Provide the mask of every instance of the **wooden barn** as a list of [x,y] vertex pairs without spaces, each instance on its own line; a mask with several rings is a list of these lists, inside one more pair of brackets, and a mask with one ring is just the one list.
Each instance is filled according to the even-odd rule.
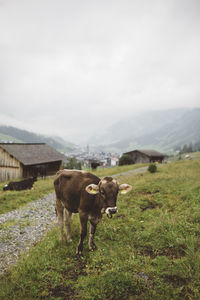
[[62,161],[66,160],[66,156],[63,155],[51,147],[44,143],[0,143],[0,181],[4,181],[19,178],[25,178],[33,176],[48,176],[53,175],[62,168]]
[[162,163],[165,157],[165,155],[157,151],[153,150],[135,150],[128,152],[127,152],[123,154],[128,155],[133,159],[133,163],[146,163],[157,162]]

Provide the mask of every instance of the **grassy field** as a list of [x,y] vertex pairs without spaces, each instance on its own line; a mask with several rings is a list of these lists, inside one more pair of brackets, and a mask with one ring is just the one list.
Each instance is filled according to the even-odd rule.
[[200,152],[194,152],[192,153],[188,154],[194,159],[200,158]]
[[96,299],[127,299],[131,300],[156,299],[200,299],[200,160],[193,160],[189,161],[181,161],[164,165],[155,174],[146,173],[120,178],[120,183],[125,182],[133,185],[133,189],[129,194],[118,197],[118,207],[119,211],[111,220],[104,216],[102,221],[98,226],[96,236],[97,251],[90,252],[85,241],[84,258],[76,258],[75,251],[79,237],[79,222],[77,214],[72,220],[72,234],[73,242],[63,246],[59,240],[58,228],[54,228],[45,238],[22,257],[17,265],[11,268],[5,275],[0,278],[0,299]]
[[[0,185],[0,214],[2,214],[11,211],[20,207],[30,202],[38,199],[54,191],[53,182],[54,178],[50,177],[43,180],[42,179],[38,179],[38,181],[34,183],[34,189],[23,191],[9,191],[3,192],[3,186],[8,182],[1,182]],[[119,173],[126,171],[139,168],[143,166],[145,166],[145,164],[137,164],[135,165],[123,166],[111,168],[97,169],[98,170],[91,172],[100,177]]]
[[29,190],[17,191],[3,191],[3,186],[8,182],[1,182],[0,185],[0,214],[2,214],[13,210],[25,205],[30,202],[38,199],[44,196],[49,193],[53,192],[53,178],[47,178],[43,180],[41,179],[34,183],[34,188]]
[[110,168],[97,168],[97,170],[91,171],[91,170],[89,171],[99,177],[107,176],[111,176],[112,175],[117,174],[128,171],[137,169],[149,165],[147,164],[131,164],[133,165],[118,166]]
[[181,157],[181,160],[188,160],[188,159],[184,157],[187,155],[188,155],[192,158],[190,159],[200,159],[200,151],[196,151],[198,152],[185,153],[180,155],[178,154],[171,157],[169,157],[168,161],[174,162],[175,161],[180,160],[179,158]]

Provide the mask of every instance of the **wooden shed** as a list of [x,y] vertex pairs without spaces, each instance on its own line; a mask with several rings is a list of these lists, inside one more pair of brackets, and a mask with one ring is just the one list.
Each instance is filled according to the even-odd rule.
[[153,150],[135,150],[128,152],[127,152],[123,154],[128,155],[133,159],[133,163],[146,163],[157,162],[162,163],[162,162],[165,157],[165,155],[157,151]]
[[66,160],[66,156],[60,153],[46,144],[44,143],[0,143],[0,181],[4,181],[19,178],[26,178],[32,176],[47,176],[54,175],[58,170],[62,168],[62,161]]

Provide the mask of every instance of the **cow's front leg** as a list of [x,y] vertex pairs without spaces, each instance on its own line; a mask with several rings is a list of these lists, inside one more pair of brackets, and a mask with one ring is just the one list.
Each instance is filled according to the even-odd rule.
[[71,236],[71,227],[70,223],[72,215],[73,214],[66,209],[64,209],[65,220],[66,232],[66,237],[67,241],[71,242],[72,241]]
[[59,199],[56,199],[56,209],[58,220],[58,222],[60,230],[60,237],[62,242],[65,242],[65,238],[63,232],[63,218],[64,216],[63,211],[64,209]]
[[97,223],[96,223],[92,221],[90,221],[90,229],[89,244],[89,249],[92,250],[96,250],[97,248],[97,247],[94,242],[94,237],[96,230]]
[[83,243],[85,236],[86,238],[87,232],[87,227],[88,215],[81,212],[79,212],[80,222],[80,239],[76,254],[78,255],[82,255],[83,247]]

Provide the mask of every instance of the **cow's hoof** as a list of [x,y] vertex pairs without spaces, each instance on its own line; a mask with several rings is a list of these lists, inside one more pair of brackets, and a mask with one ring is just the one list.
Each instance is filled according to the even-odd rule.
[[97,247],[95,243],[93,243],[89,245],[89,250],[93,251],[97,250]]
[[78,250],[76,252],[76,256],[78,257],[82,257],[83,256],[82,251]]

